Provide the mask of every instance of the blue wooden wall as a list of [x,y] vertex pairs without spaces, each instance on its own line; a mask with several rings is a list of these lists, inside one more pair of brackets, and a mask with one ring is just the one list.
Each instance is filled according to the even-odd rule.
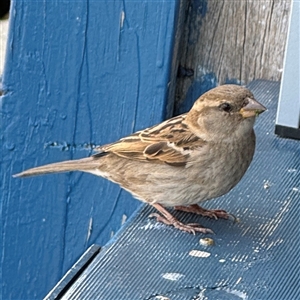
[[145,0],[141,1],[119,0],[111,1],[61,0],[45,1],[19,0],[12,3],[10,18],[10,28],[5,70],[3,76],[3,83],[5,95],[1,97],[2,191],[2,251],[3,299],[41,299],[71,266],[91,243],[105,244],[120,227],[125,216],[131,215],[140,203],[114,184],[92,175],[77,172],[22,179],[12,178],[12,174],[31,167],[53,162],[85,157],[91,154],[93,145],[105,144],[160,121],[166,116],[168,85],[171,75],[175,31],[178,18],[179,0],[157,1]]

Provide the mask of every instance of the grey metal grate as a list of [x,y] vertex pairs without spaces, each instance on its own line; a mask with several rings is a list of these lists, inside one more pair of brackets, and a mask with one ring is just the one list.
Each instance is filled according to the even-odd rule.
[[[259,117],[256,124],[257,148],[253,163],[244,178],[234,190],[219,199],[208,202],[206,207],[226,209],[242,220],[238,223],[222,220],[215,221],[175,211],[176,216],[186,222],[198,222],[214,230],[216,234],[209,236],[215,240],[215,246],[206,247],[199,244],[199,239],[205,237],[199,234],[194,236],[157,223],[146,218],[153,210],[148,206],[143,206],[111,242],[103,248],[90,265],[64,295],[62,299],[108,299],[132,300],[169,299],[173,300],[218,299],[265,299],[299,299],[300,287],[299,278],[299,211],[300,189],[300,141],[279,138],[274,134],[275,118],[279,88],[279,82],[257,80],[248,85],[258,100],[268,107],[268,111]],[[190,256],[191,250],[196,250],[201,257]]]

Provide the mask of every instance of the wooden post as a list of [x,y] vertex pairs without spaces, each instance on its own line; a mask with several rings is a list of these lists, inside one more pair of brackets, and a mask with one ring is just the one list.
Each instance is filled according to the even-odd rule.
[[194,76],[183,76],[178,80],[176,88],[176,112],[180,113],[189,109],[198,95],[219,84],[230,83],[247,84],[255,79],[280,80],[282,75],[284,51],[288,28],[288,23],[291,1],[279,1],[275,0],[267,1],[255,1],[249,0],[237,1],[215,0],[190,1],[185,24],[184,39],[181,44],[180,66],[190,71]]

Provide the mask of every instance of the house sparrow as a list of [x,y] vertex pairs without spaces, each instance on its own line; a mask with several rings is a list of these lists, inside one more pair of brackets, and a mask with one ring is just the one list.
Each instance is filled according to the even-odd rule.
[[253,127],[256,116],[267,109],[255,100],[253,94],[246,88],[236,85],[223,85],[208,91],[199,98],[188,113],[177,116],[152,127],[136,132],[113,143],[102,146],[96,148],[97,153],[90,157],[76,160],[55,163],[30,169],[13,176],[18,177],[24,177],[49,173],[73,171],[77,170],[103,177],[118,184],[123,188],[131,193],[134,197],[155,207],[161,214],[155,213],[151,215],[161,222],[187,232],[195,234],[195,232],[212,233],[210,229],[203,227],[199,224],[184,224],[175,218],[165,207],[169,207],[214,218],[229,218],[230,214],[223,210],[206,210],[197,203],[221,196],[231,190],[240,180],[246,171],[252,160],[255,148],[255,136]]

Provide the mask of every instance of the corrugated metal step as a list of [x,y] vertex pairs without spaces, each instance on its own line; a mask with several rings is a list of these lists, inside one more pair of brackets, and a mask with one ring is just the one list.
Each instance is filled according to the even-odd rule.
[[[261,80],[257,80],[248,85],[257,99],[269,109],[259,117],[256,124],[257,148],[254,160],[246,175],[236,188],[228,194],[216,200],[207,203],[206,207],[226,209],[241,219],[239,224],[224,220],[211,220],[200,217],[200,223],[212,229],[216,234],[206,236],[213,238],[215,245],[209,247],[201,245],[198,241],[205,236],[199,234],[194,236],[157,223],[147,217],[153,210],[150,206],[143,206],[127,223],[114,239],[101,250],[73,284],[61,293],[60,299],[104,299],[108,300],[163,299],[181,300],[202,299],[214,300],[221,299],[299,299],[300,288],[299,279],[299,221],[300,179],[300,141],[279,138],[274,133],[275,117],[280,83]],[[185,222],[199,222],[199,217],[175,211],[175,215]],[[58,299],[50,295],[48,299]]]

